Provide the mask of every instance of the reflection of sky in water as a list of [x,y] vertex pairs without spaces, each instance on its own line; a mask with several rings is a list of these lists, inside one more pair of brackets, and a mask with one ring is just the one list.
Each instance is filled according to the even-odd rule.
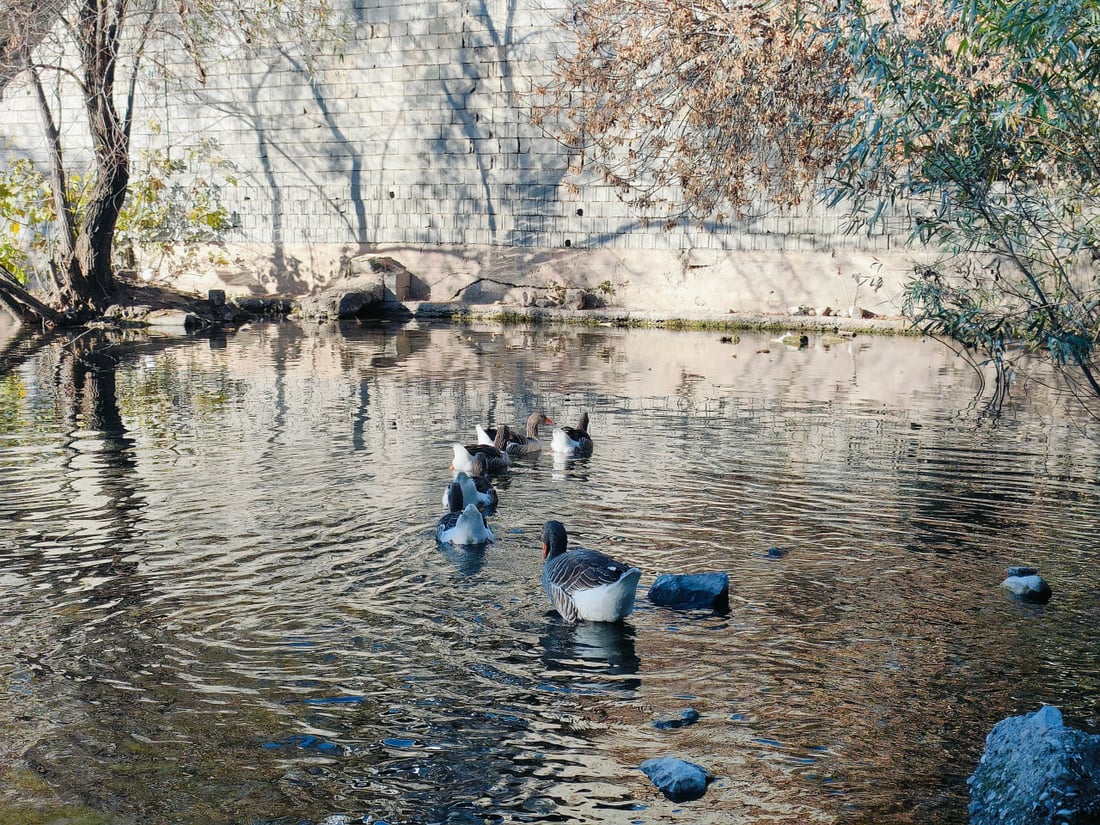
[[[692,822],[886,820],[901,813],[932,824],[964,818],[967,777],[994,722],[1049,702],[1063,707],[1069,724],[1093,729],[1099,665],[1095,644],[1097,451],[1086,424],[1052,415],[1050,399],[1021,392],[996,419],[973,396],[976,376],[935,344],[908,338],[864,338],[799,350],[750,333],[724,344],[718,334],[640,330],[326,327],[306,335],[290,324],[257,325],[214,348],[199,338],[116,350],[114,416],[108,398],[67,398],[55,391],[55,351],[43,351],[5,378],[0,400],[0,548],[0,625],[10,640],[0,659],[6,682],[0,767],[13,790],[5,806],[72,803],[113,815],[179,821],[320,822],[341,813],[401,821],[668,821],[673,809],[636,769],[644,758],[672,754],[703,764],[717,776]],[[569,425],[588,410],[596,452],[589,458],[527,457],[494,480],[502,501],[490,520],[498,541],[482,549],[439,548],[433,539],[453,444],[474,441],[474,424],[519,423],[536,407]],[[602,549],[645,570],[636,611],[623,626],[564,625],[540,591],[538,533],[547,518],[562,519],[576,544]],[[728,571],[731,611],[679,613],[650,605],[643,591],[659,572]],[[996,587],[1010,563],[1037,564],[1056,590],[1047,608],[1019,605]],[[701,715],[696,723],[662,730],[653,723],[692,707]],[[21,769],[45,774],[57,797],[21,775]]]

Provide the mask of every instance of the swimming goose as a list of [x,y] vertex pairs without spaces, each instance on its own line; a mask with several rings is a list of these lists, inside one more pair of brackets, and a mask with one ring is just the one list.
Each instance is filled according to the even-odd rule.
[[476,429],[479,444],[491,444],[513,456],[529,454],[540,451],[542,446],[538,436],[538,429],[542,424],[553,425],[554,421],[541,412],[533,412],[527,418],[525,436],[520,436],[516,432],[506,425],[496,428],[483,428],[477,424]]
[[[442,501],[445,509],[450,509],[449,500],[451,487],[455,484],[459,485],[462,495],[462,507],[473,502],[481,509],[492,506],[495,502],[495,496],[491,499],[490,495],[479,491],[476,483],[472,477],[463,471],[458,471],[452,482],[445,488]],[[477,462],[477,455],[473,460]]]
[[494,536],[485,519],[474,503],[463,505],[462,500],[463,492],[460,484],[453,482],[448,492],[449,512],[444,514],[437,525],[435,536],[437,541],[442,544],[467,545],[478,545],[494,541]]
[[486,500],[486,507],[490,509],[496,508],[499,502],[499,498],[496,489],[487,475],[487,460],[484,454],[476,453],[472,457],[469,475],[477,490]]
[[571,623],[581,620],[600,622],[615,622],[625,618],[632,611],[641,570],[627,565],[597,551],[580,548],[568,549],[568,538],[564,526],[559,521],[548,521],[544,526],[541,537],[544,561],[542,582],[551,602],[562,618]]
[[593,442],[588,433],[589,419],[588,413],[584,412],[580,417],[577,427],[570,427],[562,426],[555,429],[552,436],[551,451],[568,455],[590,455],[593,450]]
[[485,457],[485,469],[490,472],[500,471],[506,469],[510,463],[509,455],[503,451],[488,445],[469,445],[453,444],[453,454],[452,469],[470,474],[473,466],[473,456],[478,453]]

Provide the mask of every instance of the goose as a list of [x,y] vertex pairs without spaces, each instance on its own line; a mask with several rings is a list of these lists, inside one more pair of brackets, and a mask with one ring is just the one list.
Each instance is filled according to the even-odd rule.
[[453,482],[448,491],[448,499],[449,511],[440,518],[435,534],[437,542],[441,544],[466,545],[479,545],[495,541],[494,536],[485,519],[474,503],[463,505],[462,499],[463,493],[460,483]]
[[476,453],[472,457],[469,475],[479,493],[486,498],[486,508],[495,509],[500,501],[497,492],[491,481],[487,476],[488,470],[488,463],[486,457],[483,453]]
[[504,470],[509,466],[510,460],[507,453],[489,445],[463,445],[455,443],[453,447],[453,454],[452,469],[470,474],[473,466],[473,455],[478,454],[484,455],[486,471],[491,472]]
[[576,427],[559,426],[553,432],[551,444],[551,452],[560,453],[566,455],[590,455],[593,450],[593,442],[588,433],[589,419],[588,412],[583,412]]
[[623,563],[598,551],[580,548],[568,549],[568,535],[562,522],[551,520],[544,525],[541,538],[544,562],[542,583],[553,606],[566,622],[573,623],[579,620],[599,622],[617,622],[629,615],[633,608],[641,570]]
[[[481,509],[493,506],[495,502],[495,490],[493,498],[487,493],[482,493],[478,488],[474,479],[464,471],[458,471],[453,480],[444,490],[442,502],[445,509],[449,510],[449,499],[451,487],[455,484],[459,485],[462,495],[462,506],[474,502]],[[477,456],[474,456],[474,461],[477,462]]]
[[552,425],[556,423],[542,412],[533,412],[527,417],[525,435],[521,436],[506,425],[496,428],[483,428],[479,425],[475,427],[479,444],[491,444],[511,455],[524,455],[540,451],[542,446],[538,436],[538,428],[542,425]]

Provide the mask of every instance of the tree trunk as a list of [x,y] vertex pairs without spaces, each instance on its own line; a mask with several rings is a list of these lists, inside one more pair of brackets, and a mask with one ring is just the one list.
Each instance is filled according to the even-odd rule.
[[126,196],[130,173],[129,146],[129,110],[125,118],[120,117],[114,101],[116,71],[125,7],[125,0],[83,0],[77,30],[81,47],[85,106],[96,159],[95,183],[75,241],[74,256],[77,272],[62,267],[57,274],[60,280],[62,301],[76,309],[100,312],[113,301],[116,288],[112,260],[115,227]]

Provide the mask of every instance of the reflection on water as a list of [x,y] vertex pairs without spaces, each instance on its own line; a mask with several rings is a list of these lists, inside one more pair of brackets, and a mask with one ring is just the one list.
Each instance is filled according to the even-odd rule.
[[[58,343],[12,358],[0,381],[0,615],[0,822],[40,815],[107,823],[586,822],[958,822],[966,817],[966,784],[988,731],[1001,717],[1057,703],[1070,724],[1096,731],[1100,664],[1096,628],[1098,460],[1093,422],[1075,420],[1039,390],[1014,396],[996,419],[973,397],[978,377],[935,343],[913,339],[815,340],[802,351],[760,336],[638,330],[359,325],[310,330],[272,323],[214,342],[202,338]],[[590,457],[528,456],[494,479],[502,502],[489,519],[498,540],[485,548],[439,547],[433,539],[453,444],[473,441],[475,423],[519,423],[536,407],[567,423],[588,411],[597,451]],[[578,544],[607,550],[645,570],[636,610],[622,626],[565,625],[550,608],[540,585],[539,529],[548,518],[562,519]],[[725,615],[654,608],[643,591],[658,573],[728,571],[732,608]],[[636,769],[645,758],[672,754],[703,764],[718,778],[700,802],[674,807]],[[1045,608],[1015,603],[996,587],[1010,563],[1038,565],[1056,592]],[[697,723],[661,731],[652,723],[692,707]]]

